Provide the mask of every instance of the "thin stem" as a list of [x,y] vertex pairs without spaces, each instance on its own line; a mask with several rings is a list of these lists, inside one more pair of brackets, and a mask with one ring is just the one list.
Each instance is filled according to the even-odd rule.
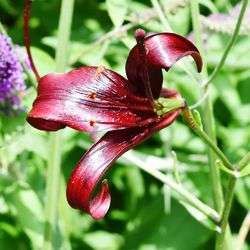
[[243,0],[242,2],[242,6],[239,15],[236,25],[233,35],[226,48],[221,58],[220,62],[219,62],[214,70],[207,81],[206,81],[205,85],[207,85],[214,80],[223,66],[230,51],[233,45],[238,37],[240,30],[241,25],[246,9],[248,4],[248,0]]
[[[212,187],[214,204],[217,211],[221,212],[223,207],[223,195],[219,169],[214,165],[216,158],[216,156],[212,148],[208,147],[209,169],[210,176]],[[203,43],[201,33],[200,19],[199,4],[197,0],[191,0],[190,5],[191,3],[191,10],[192,20],[196,43],[200,51],[201,55],[203,59],[203,69],[202,74],[204,78],[207,78],[208,73],[207,72],[207,66]],[[210,138],[214,145],[217,145],[216,141],[215,122],[213,112],[212,103],[209,95],[206,99],[204,108],[205,118],[205,127],[208,137]],[[207,88],[204,91],[205,95],[208,90]]]
[[146,34],[146,32],[142,29],[137,29],[134,34],[137,41],[138,51],[139,49],[140,65],[143,72],[143,79],[144,89],[147,97],[150,103],[155,110],[156,108],[156,110],[161,108],[161,106],[155,102],[152,92],[151,87],[149,76],[148,68],[147,63],[146,51],[144,41]]
[[[236,180],[234,176],[230,176],[225,198],[225,204],[223,209],[221,225],[222,232],[221,234],[217,234],[216,241],[215,249],[218,250],[228,249],[228,247],[230,247],[229,243],[229,238],[227,238],[228,234],[227,235],[228,229],[227,231],[228,220],[231,208]],[[205,86],[206,87],[207,87],[209,82],[210,82],[215,78],[222,67],[227,57],[230,50],[236,39],[238,35],[243,17],[248,3],[248,0],[243,0],[242,6],[237,22],[234,34],[225,51],[220,62],[208,80]]]
[[214,142],[203,130],[198,130],[200,131],[195,131],[203,140],[205,142],[211,147],[215,154],[217,154],[218,157],[222,160],[224,164],[228,169],[232,169],[233,171],[234,167],[233,166],[224,154],[218,147]]
[[[50,146],[48,160],[47,185],[46,195],[45,200],[45,211],[46,221],[44,235],[44,249],[49,250],[55,249],[54,242],[54,238],[56,230],[56,222],[58,210],[58,202],[60,183],[60,171],[61,149],[61,141],[60,134],[61,133],[57,132],[50,135]],[[68,57],[67,56],[67,46],[69,41],[71,28],[71,24],[73,12],[74,0],[62,0],[60,15],[58,34],[58,44],[56,52],[56,72],[63,72],[66,67]]]
[[250,162],[250,150],[240,161],[237,165],[236,168],[238,171],[242,170],[243,168],[247,166]]
[[226,230],[228,225],[228,221],[231,209],[233,198],[235,185],[236,183],[236,178],[233,176],[231,176],[230,175],[229,180],[225,197],[225,203],[222,215],[222,219],[220,225],[221,229],[221,233],[217,235],[215,250],[220,250],[227,249],[229,248],[225,247],[225,240]]
[[56,228],[56,223],[58,211],[58,196],[60,185],[60,168],[61,158],[60,156],[61,150],[60,146],[61,142],[59,132],[50,135],[50,142],[48,158],[47,181],[45,201],[45,219],[46,221],[44,229],[44,243],[43,250],[50,250],[54,249],[55,245],[54,240],[55,242]]
[[201,129],[199,124],[197,123],[190,110],[188,107],[185,107],[182,111],[182,113],[181,113],[184,119],[191,129],[214,151],[221,160],[226,167],[233,170],[234,168],[233,166],[224,154],[218,147],[210,137]]
[[191,193],[186,190],[183,186],[177,183],[156,169],[151,166],[147,166],[144,161],[143,161],[139,159],[129,152],[128,152],[122,156],[143,170],[170,187],[173,190],[178,193],[180,197],[204,214],[213,221],[217,224],[220,220],[220,218],[217,212],[208,206],[198,199]]
[[[215,153],[221,153],[217,149],[216,135],[215,128],[215,119],[214,119],[212,103],[210,96],[206,98],[204,109],[205,117],[205,128],[208,136],[204,136],[205,134],[204,132],[199,134],[201,135],[203,140],[210,144],[212,142],[213,147],[208,147],[208,152],[209,164],[210,172],[209,170],[210,175],[213,193],[214,204],[217,211],[221,212],[223,208],[224,203],[221,180],[220,177],[220,173],[219,169],[215,165],[216,157]],[[204,47],[201,34],[199,4],[197,0],[191,0],[191,11],[193,27],[195,35],[195,39],[199,49],[202,57],[204,61],[202,74],[205,79],[208,75],[206,59],[204,51]],[[231,245],[231,236],[230,229],[228,229],[225,240],[226,245],[228,250],[232,248]],[[231,164],[226,160],[221,159],[226,166],[231,168]],[[221,234],[216,234],[216,242],[220,238]],[[204,87],[205,95],[208,90],[208,86]],[[201,130],[196,129],[195,132],[200,132]],[[223,240],[224,242],[224,235]],[[225,233],[222,234],[225,235]]]
[[202,75],[205,77],[207,77],[207,64],[205,54],[204,46],[201,33],[200,16],[199,5],[198,0],[192,0],[190,1],[191,9],[191,13],[193,29],[195,37],[195,41],[200,53],[202,57],[203,62],[203,66]]
[[0,118],[0,171],[3,173],[7,172],[8,164],[7,166],[6,155],[4,151],[4,139],[3,124],[1,116]]
[[239,232],[238,237],[237,243],[236,250],[242,250],[243,248],[244,243],[246,239],[248,233],[250,229],[250,212],[249,210],[242,224]]
[[151,0],[151,2],[161,22],[163,26],[166,30],[166,31],[171,32],[172,32],[172,29],[169,24],[167,20],[159,3],[158,0]]

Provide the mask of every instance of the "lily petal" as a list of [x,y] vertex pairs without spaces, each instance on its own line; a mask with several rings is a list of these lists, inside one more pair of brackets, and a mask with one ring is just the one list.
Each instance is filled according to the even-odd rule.
[[[160,33],[151,35],[145,38],[144,43],[147,56],[147,63],[150,81],[153,95],[156,100],[159,97],[162,85],[162,73],[161,69],[163,68],[168,71],[178,60],[184,57],[189,55],[193,57],[196,63],[198,72],[200,72],[202,67],[202,60],[198,50],[190,41],[183,37],[176,34],[170,33]],[[140,60],[138,48],[137,44],[130,52],[126,64],[126,72],[128,79],[132,86],[131,87],[138,95],[146,97],[143,87],[143,75],[142,70],[140,64]]]
[[67,195],[68,203],[74,208],[82,210],[96,219],[100,219],[104,217],[109,208],[111,199],[111,198],[106,180],[102,185],[100,190],[95,198],[91,200],[91,197],[96,186],[104,174],[115,161],[119,157],[128,150],[148,138],[152,134],[169,125],[177,118],[180,113],[180,109],[174,111],[170,112],[160,118],[161,120],[153,124],[143,127],[125,129],[118,131],[112,131],[108,132],[95,144],[90,148],[88,152],[84,155],[75,168],[68,183],[67,190]]
[[38,95],[28,116],[27,121],[33,126],[39,129],[52,131],[60,129],[66,126],[91,133],[100,130],[110,130],[127,128],[128,127],[143,126],[156,121],[157,117],[147,99],[135,95],[132,90],[128,88],[129,84],[127,80],[118,74],[101,66],[102,67],[82,67],[64,74],[49,74],[41,78],[38,85]]

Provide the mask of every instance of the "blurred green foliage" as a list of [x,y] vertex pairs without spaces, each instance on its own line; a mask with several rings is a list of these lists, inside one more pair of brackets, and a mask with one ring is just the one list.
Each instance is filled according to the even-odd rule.
[[[105,176],[109,180],[112,197],[111,207],[107,216],[102,221],[95,221],[88,216],[70,208],[66,201],[65,195],[66,183],[73,168],[92,142],[85,134],[66,128],[63,133],[62,178],[56,236],[57,249],[85,249],[110,250],[114,249],[135,250],[176,250],[213,249],[214,232],[200,224],[175,200],[167,199],[172,193],[170,189],[165,189],[161,183],[139,169],[134,165],[121,158]],[[16,117],[1,116],[0,173],[0,249],[41,249],[43,239],[44,217],[44,199],[46,184],[46,161],[48,154],[48,133],[35,130],[25,122],[26,112]],[[72,28],[70,47],[68,51],[70,63],[84,51],[83,56],[68,68],[84,65],[104,65],[125,75],[124,66],[130,48],[135,44],[133,32],[136,27],[142,27],[151,32],[160,32],[164,30],[156,14],[146,22],[139,23],[152,12],[150,1],[116,0],[76,0]],[[250,69],[249,53],[250,47],[249,36],[241,35],[219,75],[213,83],[211,94],[213,100],[219,146],[233,162],[239,161],[250,148]],[[209,205],[213,207],[207,162],[206,145],[179,120],[170,127],[165,129],[135,149],[132,153],[139,153],[143,160],[160,168],[168,175],[172,175],[171,164],[167,164],[171,158],[170,150],[175,150],[178,160],[181,183],[190,191]],[[37,0],[33,2],[30,27],[32,50],[35,62],[41,75],[51,72],[54,67],[54,57],[57,40],[57,30],[60,6],[60,0]],[[0,20],[15,43],[23,45],[23,11],[24,1],[0,0]],[[177,65],[164,77],[167,86],[178,90],[191,106],[201,98],[200,86]],[[168,15],[169,23],[175,32],[187,36],[192,30],[188,1],[161,0],[161,3]],[[250,207],[250,178],[238,180],[230,222],[232,226],[232,233],[236,237],[243,219]],[[229,35],[204,29],[206,40],[206,54],[210,73],[217,64],[229,39]],[[217,0],[212,2],[219,12],[228,13],[238,1]],[[103,37],[112,30],[126,24],[135,26],[126,32],[114,32],[112,36],[95,46],[95,41]],[[26,80],[29,87],[23,102],[29,111],[35,96],[35,91],[31,83]],[[202,15],[207,16],[212,12],[201,0]],[[250,249],[250,237],[244,249]],[[226,174],[222,173],[222,180],[226,180]],[[155,156],[154,161],[150,161],[151,155]],[[183,5],[175,7],[180,1]]]

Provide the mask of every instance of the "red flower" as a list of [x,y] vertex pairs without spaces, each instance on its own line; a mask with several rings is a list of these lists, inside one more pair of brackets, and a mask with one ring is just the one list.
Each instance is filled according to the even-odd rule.
[[96,219],[101,219],[106,213],[109,207],[111,199],[107,182],[103,182],[101,189],[95,198],[91,198],[94,190],[103,175],[114,162],[118,158],[128,150],[146,139],[152,134],[169,125],[177,118],[185,104],[179,93],[169,89],[162,89],[162,68],[168,71],[175,62],[184,56],[191,55],[196,62],[198,70],[201,71],[202,63],[200,55],[196,47],[188,40],[178,35],[170,33],[163,33],[155,34],[145,37],[144,30],[138,29],[135,34],[138,43],[130,52],[126,64],[126,71],[128,80],[117,73],[102,66],[98,67],[81,67],[64,74],[55,73],[46,75],[38,80],[38,94],[32,109],[29,114],[27,120],[31,125],[41,130],[54,131],[68,126],[74,129],[92,134],[102,130],[109,131],[94,144],[82,158],[75,168],[70,178],[67,189],[67,198],[70,205],[87,213]]

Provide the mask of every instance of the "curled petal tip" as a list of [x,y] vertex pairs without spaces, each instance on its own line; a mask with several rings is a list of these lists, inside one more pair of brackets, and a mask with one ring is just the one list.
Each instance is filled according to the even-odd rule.
[[200,73],[202,70],[203,63],[202,60],[200,53],[196,51],[195,51],[191,54],[190,54],[193,58],[195,61],[197,67],[197,71]]
[[90,214],[94,219],[98,220],[103,218],[106,214],[110,206],[111,199],[111,195],[110,195],[107,179],[103,180],[101,189],[96,197],[91,201],[90,206]]
[[101,188],[96,196],[91,200],[91,195],[93,192],[93,185],[91,188],[91,180],[84,180],[85,176],[84,177],[78,176],[73,173],[67,187],[67,199],[70,206],[76,209],[81,210],[91,215],[94,219],[99,220],[103,218],[106,214],[110,206],[111,198],[110,194],[107,180],[103,180]]
[[[149,136],[163,128],[169,126],[177,118],[180,113],[180,109],[172,111],[165,115],[158,121],[147,126],[126,129],[107,132],[99,141],[94,144],[78,163],[70,177],[67,188],[67,200],[71,207],[82,210],[90,215],[95,219],[98,220],[103,218],[109,209],[111,198],[108,185],[107,180],[103,179],[101,188],[95,197],[92,200],[91,198],[98,183],[102,177],[115,161],[124,153],[131,148],[148,138]],[[172,91],[169,95],[173,95]]]

